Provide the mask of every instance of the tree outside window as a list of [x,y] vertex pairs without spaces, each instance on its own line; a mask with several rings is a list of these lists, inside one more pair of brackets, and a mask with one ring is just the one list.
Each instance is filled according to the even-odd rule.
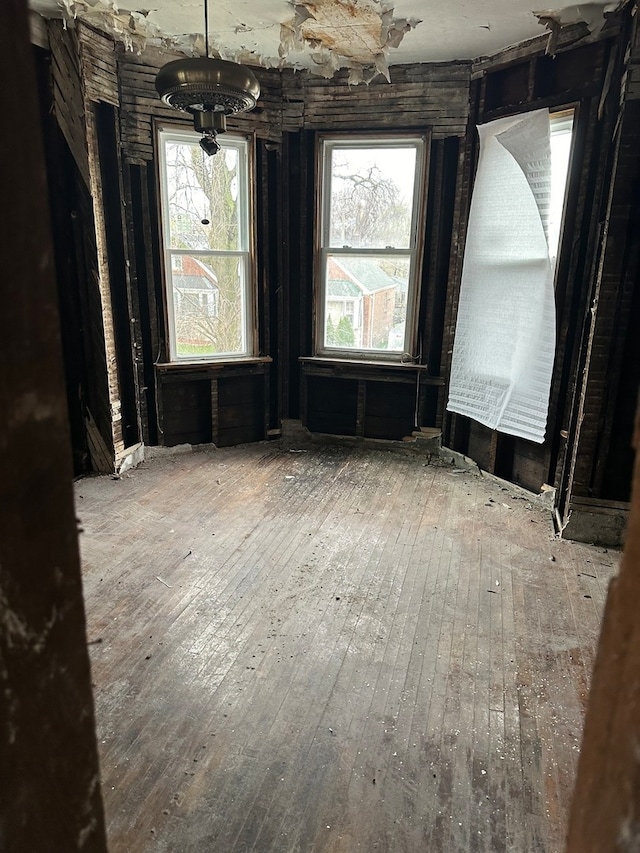
[[191,131],[162,128],[158,133],[161,179],[161,196],[170,351],[171,360],[219,360],[253,355],[253,312],[251,242],[250,238],[249,147],[247,138],[228,134],[221,138],[221,151],[215,156],[207,156],[199,146],[199,135]]
[[355,137],[343,135],[323,137],[320,142],[321,220],[318,227],[319,269],[316,341],[316,351],[326,356],[335,351],[341,356],[401,359],[403,353],[413,350],[419,271],[419,244],[422,233],[426,140],[420,135]]

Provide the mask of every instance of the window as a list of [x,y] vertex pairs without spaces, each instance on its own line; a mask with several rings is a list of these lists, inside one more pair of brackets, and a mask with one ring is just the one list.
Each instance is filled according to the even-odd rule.
[[570,109],[562,112],[552,113],[550,117],[551,188],[550,193],[550,204],[548,218],[548,235],[549,253],[554,269],[559,248],[565,196],[573,132],[574,116],[574,110]]
[[544,441],[556,344],[554,278],[562,220],[573,123],[573,111],[550,116],[546,109],[499,119],[479,126],[480,154],[469,216],[450,378],[448,410],[473,418],[492,429],[539,443]]
[[419,255],[424,197],[426,141],[422,135],[390,137],[321,137],[319,154],[321,197],[317,239],[318,251],[316,351],[319,355],[358,358],[401,359],[406,352],[414,355],[414,348],[420,266]]
[[253,271],[249,174],[250,152],[248,138],[227,133],[219,138],[222,150],[214,156],[207,156],[199,146],[200,135],[191,131],[166,127],[158,131],[161,189],[162,229],[170,357],[171,361],[192,360],[227,360],[254,355],[254,322]]

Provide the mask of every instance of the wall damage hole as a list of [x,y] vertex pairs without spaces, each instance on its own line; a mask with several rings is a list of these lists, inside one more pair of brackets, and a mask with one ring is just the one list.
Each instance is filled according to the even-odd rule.
[[608,15],[617,9],[619,4],[614,2],[606,5],[599,3],[589,3],[578,5],[572,5],[552,10],[550,9],[531,12],[550,33],[546,49],[547,54],[553,56],[557,50],[559,36],[563,27],[574,24],[585,23],[591,35],[598,35],[606,23]]
[[394,8],[379,0],[295,0],[294,5],[294,17],[290,24],[281,26],[280,55],[284,57],[292,52],[310,48],[316,72],[328,78],[333,76],[338,69],[345,67],[350,69],[349,84],[368,82],[380,73],[389,81],[388,62],[388,50],[398,48],[406,34],[420,23],[419,19],[394,18]]

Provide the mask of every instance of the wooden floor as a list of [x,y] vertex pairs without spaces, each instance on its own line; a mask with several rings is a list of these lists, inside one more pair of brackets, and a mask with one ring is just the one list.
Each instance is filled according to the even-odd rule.
[[221,853],[470,853],[561,853],[578,753],[586,695],[608,580],[616,569],[618,553],[554,539],[549,515],[481,476],[427,464],[425,458],[367,449],[312,446],[296,453],[273,443],[156,458],[119,479],[95,478],[77,483],[86,602],[101,759],[102,783],[111,853],[154,851]]

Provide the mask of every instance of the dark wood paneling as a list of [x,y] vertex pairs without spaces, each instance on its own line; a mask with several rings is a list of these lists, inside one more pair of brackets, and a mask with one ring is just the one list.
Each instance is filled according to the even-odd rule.
[[75,199],[77,166],[52,110],[51,56],[39,48],[33,48],[38,78],[39,97],[51,215],[51,222],[56,269],[58,300],[61,324],[61,334],[74,471],[75,476],[91,471],[91,461],[85,423],[88,377],[85,351],[83,305],[80,295],[81,283],[78,279],[79,261],[82,257],[81,246],[76,245],[76,231],[73,220],[78,220]]
[[529,85],[531,74],[531,63],[527,61],[515,64],[487,75],[485,99],[485,106],[488,112],[507,104],[512,105],[524,104],[530,97]]
[[597,92],[600,88],[601,70],[606,56],[606,46],[602,44],[590,45],[559,53],[555,56],[540,56],[535,61],[535,81],[534,98],[554,97],[564,93],[571,94],[572,99]]
[[313,432],[327,433],[350,436],[356,435],[356,430],[358,395],[358,381],[354,379],[339,379],[311,376],[306,379],[308,406],[306,416],[306,426]]
[[[630,213],[628,201],[634,173],[637,169],[636,154],[640,136],[636,115],[628,124],[625,119],[628,101],[620,95],[620,86],[624,90],[626,62],[637,43],[637,21],[632,18],[615,54],[611,55],[613,73],[609,96],[598,111],[602,118],[597,127],[598,136],[604,136],[602,164],[597,176],[596,190],[593,194],[596,215],[593,231],[588,295],[582,307],[583,315],[581,342],[572,411],[567,428],[568,441],[559,479],[561,486],[561,512],[567,516],[572,496],[597,497],[601,489],[603,468],[608,451],[608,431],[615,408],[615,392],[619,376],[619,361],[630,297],[636,283],[637,267],[626,280],[623,271],[627,249],[637,242],[637,235],[628,235],[626,228]],[[625,156],[622,146],[622,138],[634,151],[630,158]],[[623,440],[630,441],[628,432]],[[617,211],[623,215],[617,221]],[[620,314],[622,304],[626,309]]]
[[[125,166],[127,173],[128,201],[125,213],[128,235],[128,254],[131,282],[135,304],[133,319],[139,387],[139,398],[142,439],[148,446],[157,444],[157,427],[154,370],[154,363],[158,355],[158,320],[156,307],[153,256],[150,236],[151,226],[148,215],[149,203],[147,192],[146,166]],[[145,222],[150,224],[145,229]]]
[[218,380],[218,403],[217,418],[218,446],[229,446],[264,439],[264,384],[265,380],[263,376],[248,376],[235,378],[222,378]]
[[[455,184],[455,193],[453,211],[451,244],[443,322],[440,367],[440,373],[448,383],[455,330],[469,209],[477,156],[477,135],[475,124],[479,121],[482,102],[482,81],[476,80],[470,86],[470,118],[466,136],[459,148]],[[467,427],[456,428],[456,422],[462,422],[462,418],[444,412],[448,388],[445,392],[440,398],[437,422],[442,423],[444,444],[451,446],[460,452],[465,452],[468,435]]]
[[[609,437],[609,445],[606,460],[598,459],[598,465],[602,472],[600,495],[606,500],[627,501],[631,500],[631,476],[634,454],[630,438],[633,434],[633,430],[640,386],[640,310],[640,287],[636,278],[634,297],[628,315],[628,323],[622,355],[622,363],[616,375],[618,379],[616,401],[607,413],[611,418]],[[636,213],[635,236],[636,241],[640,226]],[[636,186],[636,199],[640,198],[640,187]],[[640,108],[640,100],[635,105]]]
[[241,426],[235,425],[231,428],[227,429],[220,427],[218,431],[218,447],[228,447],[260,441],[264,438],[264,431],[261,419],[263,414],[259,412],[260,421]]
[[[51,21],[49,27],[51,50],[51,73],[55,128],[50,120],[45,121],[49,140],[46,151],[53,209],[52,217],[56,238],[56,260],[59,276],[70,406],[79,410],[74,416],[74,444],[79,465],[85,467],[81,459],[88,446],[82,436],[92,418],[110,458],[113,454],[112,413],[108,378],[109,374],[98,266],[98,252],[86,136],[86,119],[81,64],[78,54],[77,32],[65,29],[60,21]],[[95,470],[104,470],[104,465],[92,456],[91,463]],[[86,367],[86,382],[82,376],[84,359]],[[67,146],[57,138],[60,131]],[[77,418],[82,418],[82,424],[75,425]],[[81,346],[83,350],[82,357],[77,351]],[[75,335],[78,339],[74,345],[72,340]],[[72,164],[67,152],[74,158]]]
[[227,365],[179,366],[164,366],[159,374],[160,419],[164,446],[172,446],[182,443],[199,444],[213,442],[221,446],[229,446],[252,441],[262,441],[265,437],[265,401],[268,379],[264,363],[251,365]]
[[625,104],[620,130],[620,143],[615,164],[599,278],[599,293],[593,309],[593,325],[582,424],[577,448],[573,491],[575,495],[621,500],[629,500],[633,457],[631,446],[635,406],[640,380],[640,355],[638,330],[640,318],[640,165],[637,152],[640,144],[640,101],[632,100]]
[[423,269],[419,323],[420,347],[422,362],[427,364],[429,376],[439,376],[441,372],[443,343],[445,331],[445,319],[447,311],[448,286],[454,251],[454,221],[457,202],[457,180],[462,145],[456,137],[433,142],[430,163],[429,190],[427,204],[425,255]]
[[162,432],[164,446],[173,446],[183,443],[197,444],[212,442],[211,388],[209,379],[201,379],[196,381],[173,382],[162,385],[163,409]]
[[493,473],[494,469],[496,433],[487,427],[471,419],[469,429],[468,444],[464,452],[470,456],[478,465],[482,469]]
[[246,404],[251,406],[256,405],[262,405],[262,387],[263,381],[262,377],[251,377],[223,378],[219,379],[219,406],[222,408],[230,406]]
[[[511,474],[508,479],[536,493],[540,492],[542,486],[545,482],[545,450],[544,445],[538,444],[521,439],[514,439],[513,444],[512,467]],[[496,469],[497,474],[501,473]]]
[[399,440],[406,436],[410,436],[414,428],[414,422],[416,403],[416,388],[410,385],[402,384],[381,383],[369,380],[366,384],[366,395],[364,429],[365,437]]
[[288,374],[285,380],[288,384],[288,416],[292,418],[305,418],[301,397],[301,375],[299,357],[313,354],[314,293],[313,289],[314,273],[313,233],[316,200],[314,150],[314,133],[307,131],[297,133],[286,134],[288,161],[291,167],[287,197],[290,228],[288,235],[288,264],[289,276],[287,284],[289,328],[283,331],[288,338],[290,356]]

